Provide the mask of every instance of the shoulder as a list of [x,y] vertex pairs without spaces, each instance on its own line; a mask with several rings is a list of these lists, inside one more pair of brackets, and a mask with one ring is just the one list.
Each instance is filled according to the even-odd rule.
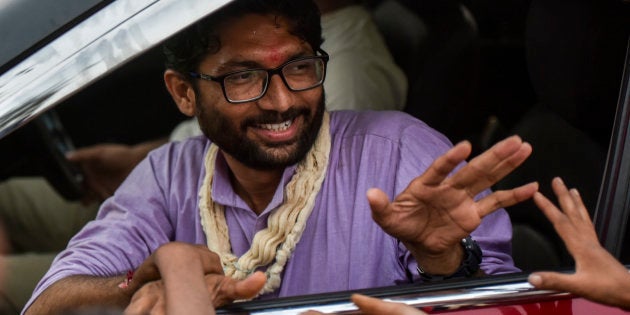
[[187,170],[198,169],[202,165],[205,154],[211,142],[205,136],[201,135],[184,139],[180,141],[172,141],[150,152],[145,160],[153,171],[155,173],[162,173],[167,172],[175,176],[174,172],[182,174],[182,170]]
[[331,132],[335,137],[372,136],[389,139],[393,141],[410,140],[415,139],[419,141],[427,139],[451,145],[450,141],[442,134],[422,121],[408,114],[401,111],[374,111],[370,110],[360,111],[343,110],[345,111],[331,111]]

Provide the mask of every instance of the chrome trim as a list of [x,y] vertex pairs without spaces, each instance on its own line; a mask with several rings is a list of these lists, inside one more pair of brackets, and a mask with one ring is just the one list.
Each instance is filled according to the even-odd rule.
[[[540,301],[544,297],[552,298],[565,297],[570,297],[570,293],[541,290],[534,289],[528,282],[509,283],[507,284],[483,286],[466,289],[452,289],[404,295],[391,298],[385,298],[383,300],[402,303],[413,306],[417,308],[430,307],[433,311],[444,310],[455,310],[461,308],[468,308],[478,306],[487,306],[499,304],[511,301]],[[256,312],[251,312],[252,315],[295,315],[300,314],[309,310],[315,310],[324,313],[357,314],[358,309],[352,302],[343,302],[323,305],[319,304],[293,307],[281,309],[277,308]]]
[[104,75],[110,72],[190,24],[226,4],[231,0],[118,0],[110,4],[32,55],[0,77],[0,139],[12,131]]

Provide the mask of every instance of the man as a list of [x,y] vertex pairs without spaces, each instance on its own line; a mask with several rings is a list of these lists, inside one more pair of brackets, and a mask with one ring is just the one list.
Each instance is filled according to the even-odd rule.
[[[151,151],[167,141],[166,137],[155,141],[148,141],[134,145],[112,144],[98,144],[76,150],[68,158],[84,169],[88,194],[82,202],[69,202],[57,194],[43,178],[15,178],[0,184],[0,217],[10,224],[11,239],[15,250],[8,258],[9,279],[3,293],[9,304],[18,306],[16,313],[24,306],[37,282],[43,275],[58,252],[65,247],[68,241],[83,226],[95,217],[101,202],[111,196],[133,168]],[[396,65],[368,11],[354,1],[339,1],[317,0],[317,4],[322,10],[322,34],[325,39],[322,48],[333,56],[327,67],[327,77],[324,83],[326,94],[326,105],[328,110],[359,109],[399,110],[403,108],[407,92],[407,81],[402,70]],[[171,133],[168,140],[177,141],[202,134],[195,118],[181,122]]]
[[[521,164],[531,152],[531,147],[516,137],[509,138],[448,176],[470,153],[470,143],[461,143],[451,149],[448,140],[424,124],[400,112],[325,112],[323,84],[328,56],[320,49],[321,31],[316,6],[308,1],[235,1],[170,40],[166,46],[169,69],[164,73],[165,84],[182,113],[196,117],[205,135],[169,144],[149,154],[104,204],[97,217],[75,236],[38,286],[25,310],[28,315],[93,304],[125,306],[131,301],[146,300],[150,309],[161,299],[161,280],[147,282],[133,278],[124,288],[119,286],[129,271],[137,270],[157,249],[172,242],[205,244],[220,257],[215,265],[205,267],[206,278],[219,272],[240,280],[259,269],[268,277],[259,298],[355,289],[486,273],[503,273],[516,271],[509,255],[511,228],[505,211],[491,212],[531,197],[538,186],[534,183],[510,190],[491,193],[483,191]],[[238,298],[231,292],[220,292],[223,301]],[[483,251],[483,261],[476,246],[477,242]]]

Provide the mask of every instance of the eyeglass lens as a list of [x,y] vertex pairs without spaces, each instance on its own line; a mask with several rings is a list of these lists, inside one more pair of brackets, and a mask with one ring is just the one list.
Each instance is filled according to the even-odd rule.
[[[254,99],[260,97],[265,93],[269,79],[269,70],[248,70],[235,73],[224,78],[224,87],[227,98],[231,101],[241,101]],[[322,83],[324,72],[324,61],[319,58],[298,60],[286,64],[282,69],[280,73],[284,81],[292,91],[297,91],[305,90],[316,86]]]

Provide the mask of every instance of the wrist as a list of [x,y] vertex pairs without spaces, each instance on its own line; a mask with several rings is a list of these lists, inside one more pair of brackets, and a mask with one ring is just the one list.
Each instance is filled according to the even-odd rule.
[[458,243],[453,244],[453,246],[438,253],[427,250],[421,246],[415,246],[412,244],[404,243],[414,257],[420,269],[427,273],[437,275],[449,275],[457,270],[464,256],[464,252],[461,245]]
[[430,265],[425,265],[426,259],[417,260],[417,270],[421,278],[426,282],[436,281],[454,278],[467,277],[471,277],[478,274],[482,274],[480,268],[480,264],[482,260],[482,253],[480,248],[472,238],[469,236],[461,240],[458,245],[459,251],[455,250],[447,259],[439,260],[429,260]]

